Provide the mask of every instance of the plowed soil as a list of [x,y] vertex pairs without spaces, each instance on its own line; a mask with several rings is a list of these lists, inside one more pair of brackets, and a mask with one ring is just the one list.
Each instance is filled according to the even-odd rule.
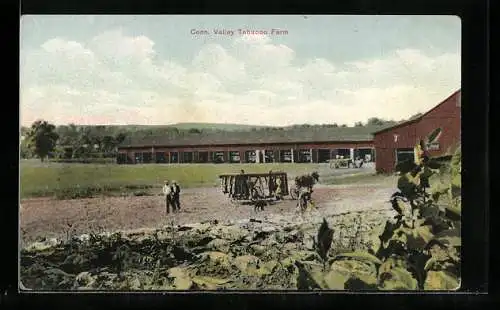
[[[22,244],[54,237],[63,238],[74,234],[97,233],[105,231],[126,230],[147,227],[158,227],[172,224],[179,225],[214,220],[221,222],[243,219],[268,217],[277,214],[283,215],[296,213],[296,200],[286,199],[266,207],[264,211],[256,213],[253,206],[233,203],[217,188],[184,189],[181,196],[181,212],[166,214],[163,196],[121,197],[107,197],[72,200],[58,200],[45,198],[39,199],[27,199],[22,201],[20,211],[21,239]],[[384,184],[371,184],[369,185],[320,186],[315,189],[313,196],[319,211],[327,213],[357,211],[361,208],[367,210],[388,207],[387,201],[393,189]]]

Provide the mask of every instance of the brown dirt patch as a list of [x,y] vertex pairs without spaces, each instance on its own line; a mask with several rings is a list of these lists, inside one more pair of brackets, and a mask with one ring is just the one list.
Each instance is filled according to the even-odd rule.
[[[296,201],[288,199],[269,206],[257,215],[254,211],[252,206],[231,203],[227,197],[221,193],[219,188],[184,189],[181,198],[181,213],[166,215],[163,196],[123,197],[108,197],[72,200],[57,200],[44,198],[38,199],[28,199],[21,202],[20,216],[21,236],[22,243],[53,237],[63,238],[71,234],[78,234],[118,230],[124,230],[148,227],[157,227],[167,225],[173,220],[175,224],[182,224],[206,221],[215,219],[221,222],[275,214],[285,214],[295,212]],[[325,207],[331,208],[336,200],[344,205],[355,204],[357,199],[378,196],[376,192],[381,190],[379,186],[372,185],[361,188],[357,187],[320,187],[316,188],[313,196],[317,203],[318,208]],[[388,196],[382,198],[388,199]]]

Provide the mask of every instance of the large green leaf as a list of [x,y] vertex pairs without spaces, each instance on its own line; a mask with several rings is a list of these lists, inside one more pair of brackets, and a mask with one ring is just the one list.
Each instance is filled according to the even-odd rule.
[[337,260],[332,263],[330,267],[330,270],[334,271],[347,276],[356,275],[356,276],[363,275],[377,275],[377,265],[371,262],[362,260],[353,260],[351,259],[347,260],[343,259],[341,260]]
[[172,279],[175,289],[183,290],[187,290],[191,288],[193,284],[193,282],[185,268],[175,267],[168,270],[168,277]]
[[429,160],[425,165],[427,168],[432,169],[439,169],[444,165],[438,161],[434,159],[429,159]]
[[461,206],[460,204],[452,205],[454,204],[445,206],[445,213],[446,217],[453,221],[460,221],[461,219]]
[[229,283],[232,280],[228,279],[225,279],[217,278],[206,276],[196,276],[192,278],[192,282],[197,285],[200,289],[208,289],[213,290],[218,288],[225,284]]
[[450,273],[443,271],[428,271],[424,285],[424,290],[456,290],[460,288],[460,279],[454,275]]
[[353,290],[357,291],[366,290],[378,290],[377,281],[377,279],[375,275],[369,274],[371,275],[363,274],[352,274],[350,278],[345,282],[344,287],[347,290]]
[[428,242],[434,237],[432,233],[432,227],[428,225],[420,226],[414,228],[410,228],[402,227],[395,231],[393,238],[393,240],[397,240],[407,244],[408,249],[423,249]]
[[345,282],[347,281],[348,277],[344,274],[331,270],[324,276],[324,282],[326,286],[326,288],[333,290],[343,290],[345,287]]
[[460,247],[462,243],[461,240],[461,233],[459,228],[453,228],[455,229],[451,229],[445,230],[434,236],[433,240],[437,240],[438,241],[445,246]]
[[396,164],[395,169],[396,172],[401,172],[399,173],[404,174],[408,173],[413,170],[416,166],[415,162],[412,160],[406,160]]
[[375,256],[369,253],[361,251],[354,251],[356,252],[344,253],[334,256],[334,261],[338,260],[347,259],[351,259],[368,262],[378,265],[379,265],[383,264],[381,260]]
[[420,183],[418,175],[417,174],[414,178],[410,173],[407,173],[399,177],[397,185],[398,189],[400,190],[403,195],[409,199],[414,199],[416,195],[418,187]]
[[323,218],[323,221],[318,230],[316,248],[317,246],[317,251],[320,256],[323,260],[326,260],[328,252],[331,246],[333,239],[333,230],[329,228],[328,224],[325,218]]
[[324,280],[324,274],[321,266],[316,266],[306,265],[299,261],[295,261],[294,264],[298,270],[297,281],[297,285],[299,290],[324,289],[328,288]]
[[410,206],[409,202],[403,201],[404,200],[400,197],[396,197],[393,196],[392,200],[391,198],[391,205],[393,209],[401,215],[407,215],[411,214],[411,204]]
[[381,289],[388,290],[418,290],[418,284],[417,280],[413,277],[412,273],[405,269],[400,267],[396,267],[382,273],[381,272],[379,277]]

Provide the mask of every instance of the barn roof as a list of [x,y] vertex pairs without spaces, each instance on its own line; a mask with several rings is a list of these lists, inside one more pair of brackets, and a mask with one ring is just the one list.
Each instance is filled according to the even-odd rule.
[[461,89],[459,89],[445,99],[441,102],[425,113],[416,117],[412,118],[408,120],[399,122],[395,124],[386,126],[381,128],[376,131],[373,132],[373,136],[379,133],[385,132],[389,130],[397,128],[414,123],[415,123],[419,121],[437,108],[439,107],[445,103],[451,98],[461,92]]
[[373,136],[371,133],[377,127],[355,127],[319,128],[311,127],[307,128],[280,130],[269,130],[222,132],[208,132],[200,134],[194,133],[187,133],[176,136],[169,135],[128,138],[119,146],[120,148],[135,147],[168,146],[198,146],[221,145],[260,144],[308,143],[321,142],[366,142],[373,141]]

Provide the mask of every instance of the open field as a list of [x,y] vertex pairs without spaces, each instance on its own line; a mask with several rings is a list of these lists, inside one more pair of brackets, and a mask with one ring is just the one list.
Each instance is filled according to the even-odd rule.
[[[397,176],[375,175],[371,166],[360,169],[331,169],[326,165],[309,164],[193,165],[147,165],[137,166],[29,163],[20,169],[31,178],[20,181],[32,186],[46,185],[47,192],[93,185],[93,179],[112,190],[111,185],[131,191],[143,186],[150,194],[141,196],[128,195],[116,196],[102,195],[85,199],[23,198],[20,205],[21,279],[23,289],[124,290],[308,289],[367,290],[456,290],[460,285],[459,257],[457,250],[460,246],[460,225],[444,218],[429,217],[430,225],[405,230],[410,245],[425,248],[432,242],[445,242],[446,249],[433,247],[431,252],[419,251],[416,255],[430,263],[445,251],[452,267],[445,270],[436,263],[429,269],[385,268],[393,265],[390,239],[397,235],[397,226],[393,222],[397,213],[389,201],[397,186]],[[286,170],[291,180],[295,175],[317,171],[322,175],[312,194],[317,206],[301,215],[296,212],[296,201],[289,199],[272,203],[259,213],[251,206],[232,202],[221,192],[217,177],[220,173],[237,172],[241,169],[248,171]],[[181,195],[181,212],[167,214],[159,187],[163,178],[179,180],[184,188]],[[447,187],[451,176],[445,168],[432,181],[433,187]],[[331,229],[331,239],[319,238],[325,222]],[[328,242],[327,252],[322,254],[318,241]]]
[[248,172],[286,171],[289,175],[289,179],[301,174],[318,171],[327,183],[336,183],[331,178],[340,175],[347,175],[355,173],[369,174],[375,172],[369,167],[362,169],[330,169],[327,164],[291,164],[285,163],[275,164],[271,163],[263,164],[155,164],[133,165],[57,163],[43,163],[36,161],[22,160],[20,166],[20,190],[21,198],[35,197],[82,198],[97,196],[101,194],[134,194],[147,195],[158,192],[165,179],[178,181],[183,188],[206,187],[219,186],[218,174],[227,173],[237,173],[242,169]]
[[[330,169],[326,164],[277,164],[157,165],[102,165],[26,162],[21,167],[21,228],[23,241],[32,241],[47,237],[64,237],[68,234],[72,234],[130,229],[145,227],[157,227],[173,220],[178,224],[192,223],[215,219],[222,221],[247,218],[255,215],[252,207],[233,204],[220,190],[218,177],[220,173],[237,172],[242,169],[248,172],[265,172],[271,170],[287,171],[290,182],[296,175],[318,171],[321,176],[314,195],[319,207],[329,205],[336,201],[342,201],[343,209],[360,204],[350,200],[359,197],[359,191],[374,193],[375,196],[365,202],[369,204],[384,204],[388,196],[387,189],[393,189],[396,178],[376,175],[369,166],[363,169]],[[166,216],[161,187],[163,179],[178,180],[183,188],[181,201],[183,208],[182,212],[174,216]],[[65,190],[70,191],[96,185],[105,186],[112,191],[137,191],[142,185],[147,193],[143,195],[96,195],[96,197],[70,197],[74,199],[54,199],[53,195]],[[289,214],[295,212],[296,201],[286,200],[267,207],[259,216],[274,214]],[[353,184],[346,186],[339,185],[343,182]],[[382,189],[383,195],[376,193]]]
[[[417,290],[456,290],[460,285],[460,270],[456,269],[457,249],[460,245],[455,236],[460,236],[460,227],[442,220],[428,226],[431,230],[413,240],[423,245],[443,239],[442,232],[452,234],[447,237],[446,259],[453,259],[453,267],[443,271],[436,262],[431,269],[387,269],[393,262],[388,241],[391,236],[385,233],[395,229],[393,222],[397,213],[391,206],[389,198],[396,190],[397,178],[393,176],[374,175],[371,168],[330,170],[326,165],[296,165],[288,169],[289,177],[317,170],[323,177],[315,187],[313,195],[317,207],[302,214],[296,214],[296,201],[288,199],[268,205],[264,211],[256,212],[252,206],[232,203],[221,191],[219,187],[207,181],[204,186],[196,186],[196,182],[190,182],[189,176],[196,176],[195,167],[202,168],[206,181],[227,170],[265,171],[272,165],[187,165],[169,166],[155,165],[133,166],[105,166],[73,165],[52,165],[31,167],[51,171],[66,170],[66,177],[74,182],[66,185],[73,186],[80,183],[69,175],[77,170],[81,179],[89,181],[101,172],[111,182],[124,181],[118,177],[137,171],[143,182],[154,180],[155,170],[168,169],[171,175],[181,176],[184,172],[187,185],[181,195],[181,212],[166,215],[162,195],[109,197],[105,195],[95,198],[78,199],[30,198],[22,199],[20,211],[21,263],[21,289],[69,290],[175,290],[256,289]],[[324,222],[331,227],[331,239],[325,255],[317,245]],[[447,172],[432,181],[445,186],[449,177]],[[432,261],[437,254],[418,252],[422,259]],[[406,233],[414,238],[413,230]],[[93,176],[89,171],[97,171]]]
[[[233,203],[217,188],[193,188],[184,190],[181,200],[181,213],[166,215],[163,196],[125,197],[107,197],[71,200],[56,200],[47,198],[24,199],[21,204],[21,232],[22,240],[30,242],[46,237],[66,238],[66,234],[75,234],[132,229],[147,227],[161,227],[173,221],[177,224],[193,223],[214,220],[221,222],[243,219],[253,217],[261,218],[267,216],[295,214],[296,201],[289,199],[267,206],[263,212],[255,213],[252,206]],[[318,208],[323,213],[339,212],[340,210],[349,211],[353,208],[372,209],[391,208],[387,201],[389,196],[394,189],[386,184],[373,184],[371,185],[337,186],[320,186],[315,190],[314,195]],[[369,199],[359,195],[360,191],[371,195]]]

